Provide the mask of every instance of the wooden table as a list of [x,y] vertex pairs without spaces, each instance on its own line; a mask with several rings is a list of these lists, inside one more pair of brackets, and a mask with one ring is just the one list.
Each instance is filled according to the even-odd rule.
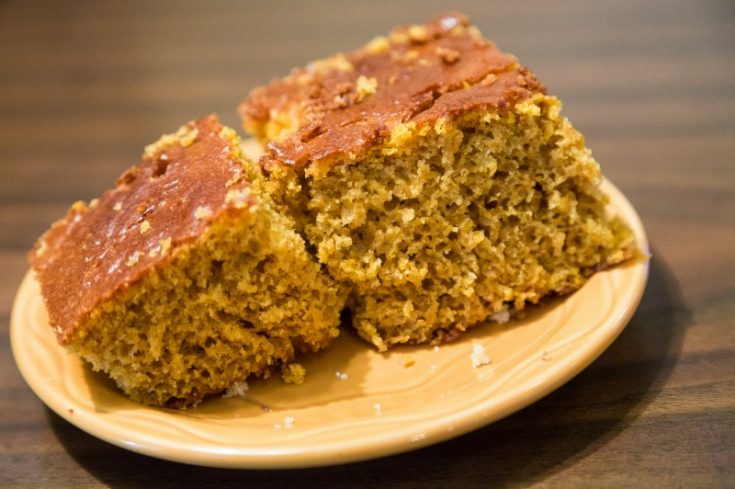
[[566,114],[584,134],[605,172],[635,204],[647,228],[653,249],[649,281],[642,304],[622,336],[591,367],[550,396],[512,416],[460,438],[411,453],[340,467],[286,471],[238,471],[193,467],[148,458],[106,444],[77,429],[49,411],[25,384],[14,364],[8,340],[9,312],[15,291],[27,268],[25,254],[35,238],[75,200],[92,198],[109,186],[123,169],[135,163],[144,145],[187,120],[217,111],[228,124],[238,126],[234,107],[249,89],[308,60],[356,46],[396,24],[424,20],[443,8],[440,1],[326,1],[309,6],[305,2],[202,4],[191,2],[26,2],[15,0],[0,3],[0,406],[0,487],[236,487],[394,486],[403,487],[579,486],[584,487],[735,487],[735,41],[735,6],[728,0],[698,0],[590,2],[584,0],[459,3],[488,36],[530,66],[565,103]]

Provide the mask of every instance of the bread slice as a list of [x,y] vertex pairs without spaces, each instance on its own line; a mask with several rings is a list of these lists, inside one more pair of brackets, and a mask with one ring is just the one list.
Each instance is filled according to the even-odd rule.
[[291,220],[274,211],[270,198],[260,191],[260,170],[241,156],[237,135],[212,116],[188,124],[146,148],[142,163],[123,174],[112,189],[87,205],[79,202],[37,242],[30,255],[51,322],[61,343],[115,380],[132,399],[146,404],[179,407],[195,404],[207,395],[219,393],[251,376],[263,376],[293,360],[297,352],[324,349],[336,336],[345,296],[308,253]]
[[265,87],[254,90],[240,106],[245,128],[265,142],[267,152],[261,161],[269,176],[270,191],[292,217],[334,279],[349,287],[353,322],[359,334],[382,351],[396,344],[446,341],[490,317],[501,320],[548,295],[569,293],[581,287],[593,272],[619,263],[636,252],[633,234],[623,221],[606,213],[607,197],[600,191],[601,172],[580,134],[561,113],[561,102],[549,94],[530,70],[486,40],[462,14],[446,14],[426,24],[397,28],[387,37],[378,37],[361,49],[314,62]]

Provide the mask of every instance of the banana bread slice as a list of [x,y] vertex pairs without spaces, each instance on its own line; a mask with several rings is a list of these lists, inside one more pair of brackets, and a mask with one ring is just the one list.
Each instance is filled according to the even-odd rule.
[[324,349],[337,335],[344,295],[306,250],[290,219],[274,211],[270,198],[260,191],[260,169],[242,157],[236,133],[211,116],[188,124],[146,148],[142,162],[124,173],[113,188],[87,205],[77,202],[66,216],[40,238],[28,256],[39,282],[51,323],[61,344],[107,374],[134,400],[147,404],[180,407],[195,404],[207,395],[219,393],[251,376],[264,376],[291,361],[297,352]]
[[551,294],[567,294],[581,287],[593,272],[618,263],[635,253],[634,236],[624,222],[606,213],[607,197],[600,191],[601,170],[584,143],[583,136],[562,116],[560,100],[550,95],[530,70],[486,40],[462,14],[445,14],[426,24],[401,27],[355,51],[318,60],[265,87],[253,90],[240,106],[245,128],[267,144],[261,163],[269,175],[270,191],[291,216],[334,278],[351,288],[352,321],[360,334],[382,351],[395,344],[445,341],[490,317],[501,319]]

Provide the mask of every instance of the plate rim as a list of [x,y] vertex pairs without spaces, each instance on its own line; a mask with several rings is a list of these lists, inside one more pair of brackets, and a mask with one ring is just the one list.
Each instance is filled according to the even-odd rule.
[[[559,388],[586,368],[609,347],[629,322],[639,304],[644,292],[649,270],[649,246],[644,227],[635,209],[622,192],[605,178],[601,184],[602,191],[609,196],[612,208],[632,227],[638,244],[645,256],[626,266],[633,267],[635,280],[625,295],[625,303],[621,304],[614,319],[610,319],[582,349],[552,364],[541,382],[518,392],[512,389],[493,397],[494,408],[488,409],[490,402],[482,403],[432,422],[425,420],[417,426],[416,431],[432,434],[418,439],[380,433],[362,441],[322,443],[310,450],[285,448],[260,450],[249,447],[223,449],[194,447],[150,438],[125,426],[115,426],[113,420],[87,413],[85,409],[74,410],[68,401],[64,404],[40,379],[33,375],[33,362],[21,355],[24,340],[19,323],[22,316],[21,292],[35,280],[32,271],[27,272],[17,291],[11,312],[10,325],[11,348],[17,365],[25,381],[39,398],[53,411],[67,421],[91,435],[119,447],[152,457],[194,465],[227,468],[261,469],[320,467],[362,461],[409,451],[442,442],[488,425],[524,408]],[[160,410],[176,416],[176,411]]]

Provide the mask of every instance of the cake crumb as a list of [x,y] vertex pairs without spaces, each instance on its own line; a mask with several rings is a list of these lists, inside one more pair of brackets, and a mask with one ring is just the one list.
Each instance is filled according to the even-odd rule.
[[127,267],[131,267],[138,263],[141,254],[139,251],[135,251],[132,255],[130,255],[126,263]]
[[415,61],[419,58],[419,54],[416,50],[410,49],[405,52],[404,59],[409,62]]
[[140,223],[140,232],[141,234],[145,234],[146,232],[150,231],[151,227],[149,221],[145,220]]
[[510,313],[507,308],[490,315],[489,319],[499,324],[507,323],[510,319]]
[[415,216],[415,210],[411,208],[407,208],[409,209],[405,209],[401,210],[400,215],[401,213],[401,219],[405,225],[406,224],[409,223],[414,220]]
[[396,44],[404,44],[409,41],[409,37],[406,33],[401,31],[396,30],[389,34],[391,35],[389,37],[391,43]]
[[415,132],[416,124],[413,120],[408,122],[397,124],[391,129],[389,139],[388,146],[393,147],[398,147],[406,145],[412,138]]
[[459,51],[439,46],[436,50],[437,54],[444,63],[448,64],[452,64],[456,62],[460,59],[461,55]]
[[403,367],[408,368],[414,365],[415,365],[416,361],[414,357],[412,356],[404,356],[402,359],[402,363]]
[[387,38],[383,36],[377,36],[367,43],[364,48],[367,53],[372,54],[376,54],[388,51],[390,44]]
[[426,436],[424,433],[420,433],[411,438],[411,441],[414,442],[420,441],[426,438]]
[[239,139],[237,135],[236,131],[229,127],[225,126],[223,126],[220,130],[218,134],[221,138],[226,139],[232,142],[237,142]]
[[195,210],[194,217],[197,219],[204,219],[208,217],[212,216],[212,212],[210,208],[202,206],[200,206]]
[[183,147],[187,147],[191,145],[195,140],[198,135],[198,129],[195,128],[185,133],[180,137],[180,142]]
[[451,126],[446,117],[439,117],[434,124],[434,131],[439,135],[443,135],[449,132]]
[[295,420],[293,416],[286,416],[283,421],[283,424],[285,428],[289,429],[293,427],[294,423]]
[[344,108],[350,105],[350,102],[348,97],[344,95],[337,95],[333,98],[333,102],[336,108]]
[[408,37],[412,42],[417,43],[424,43],[429,41],[431,37],[429,30],[425,26],[421,25],[413,25],[408,28],[407,33]]
[[316,74],[324,74],[330,71],[345,72],[350,72],[355,68],[343,53],[339,53],[332,56],[314,61],[308,64],[306,68],[307,73]]
[[143,156],[147,159],[153,159],[156,155],[161,153],[168,148],[176,144],[178,144],[185,148],[192,145],[198,135],[198,129],[188,124],[187,125],[181,126],[175,133],[163,135],[159,140],[145,147]]
[[120,202],[116,202],[113,207],[113,210],[117,212],[120,212],[122,209],[122,203]]
[[233,175],[225,184],[226,189],[227,188],[241,181],[243,176],[239,174],[235,174],[237,175]]
[[43,255],[47,252],[49,248],[48,244],[45,239],[41,239],[40,241],[39,239],[39,245],[35,252],[36,257],[40,257]]
[[227,390],[222,396],[224,398],[240,397],[244,397],[246,393],[249,389],[249,384],[245,381],[232,385]]
[[480,85],[483,86],[489,86],[493,84],[496,81],[497,77],[495,74],[491,73],[481,80]]
[[546,361],[551,361],[552,359],[552,358],[548,351],[544,350],[541,357],[541,360]]
[[477,368],[481,366],[489,364],[490,360],[486,353],[484,348],[481,344],[477,343],[473,343],[473,349],[470,357],[472,364],[473,368]]
[[291,363],[282,365],[281,370],[281,378],[284,383],[298,385],[303,383],[305,379],[306,371],[305,367],[303,365],[296,363]]
[[378,416],[382,415],[382,407],[380,403],[375,403],[373,406],[374,412],[376,416]]
[[225,197],[225,203],[229,204],[233,204],[234,207],[240,209],[245,207],[248,199],[250,195],[250,188],[242,188],[244,189],[235,190],[235,189],[228,191]]
[[341,380],[345,380],[348,378],[348,374],[345,372],[340,371],[336,371],[335,374],[336,377]]
[[77,212],[82,212],[87,209],[87,205],[82,201],[77,201],[72,204],[71,209],[72,211]]
[[360,75],[356,81],[357,103],[363,100],[369,96],[375,94],[377,90],[378,84],[377,79],[373,77],[369,78],[364,76],[365,75]]
[[436,346],[433,346],[432,350],[435,352],[439,352],[441,348],[440,347],[439,345],[434,345]]
[[158,241],[161,247],[161,253],[164,254],[168,251],[171,247],[172,240],[170,236],[166,238]]

